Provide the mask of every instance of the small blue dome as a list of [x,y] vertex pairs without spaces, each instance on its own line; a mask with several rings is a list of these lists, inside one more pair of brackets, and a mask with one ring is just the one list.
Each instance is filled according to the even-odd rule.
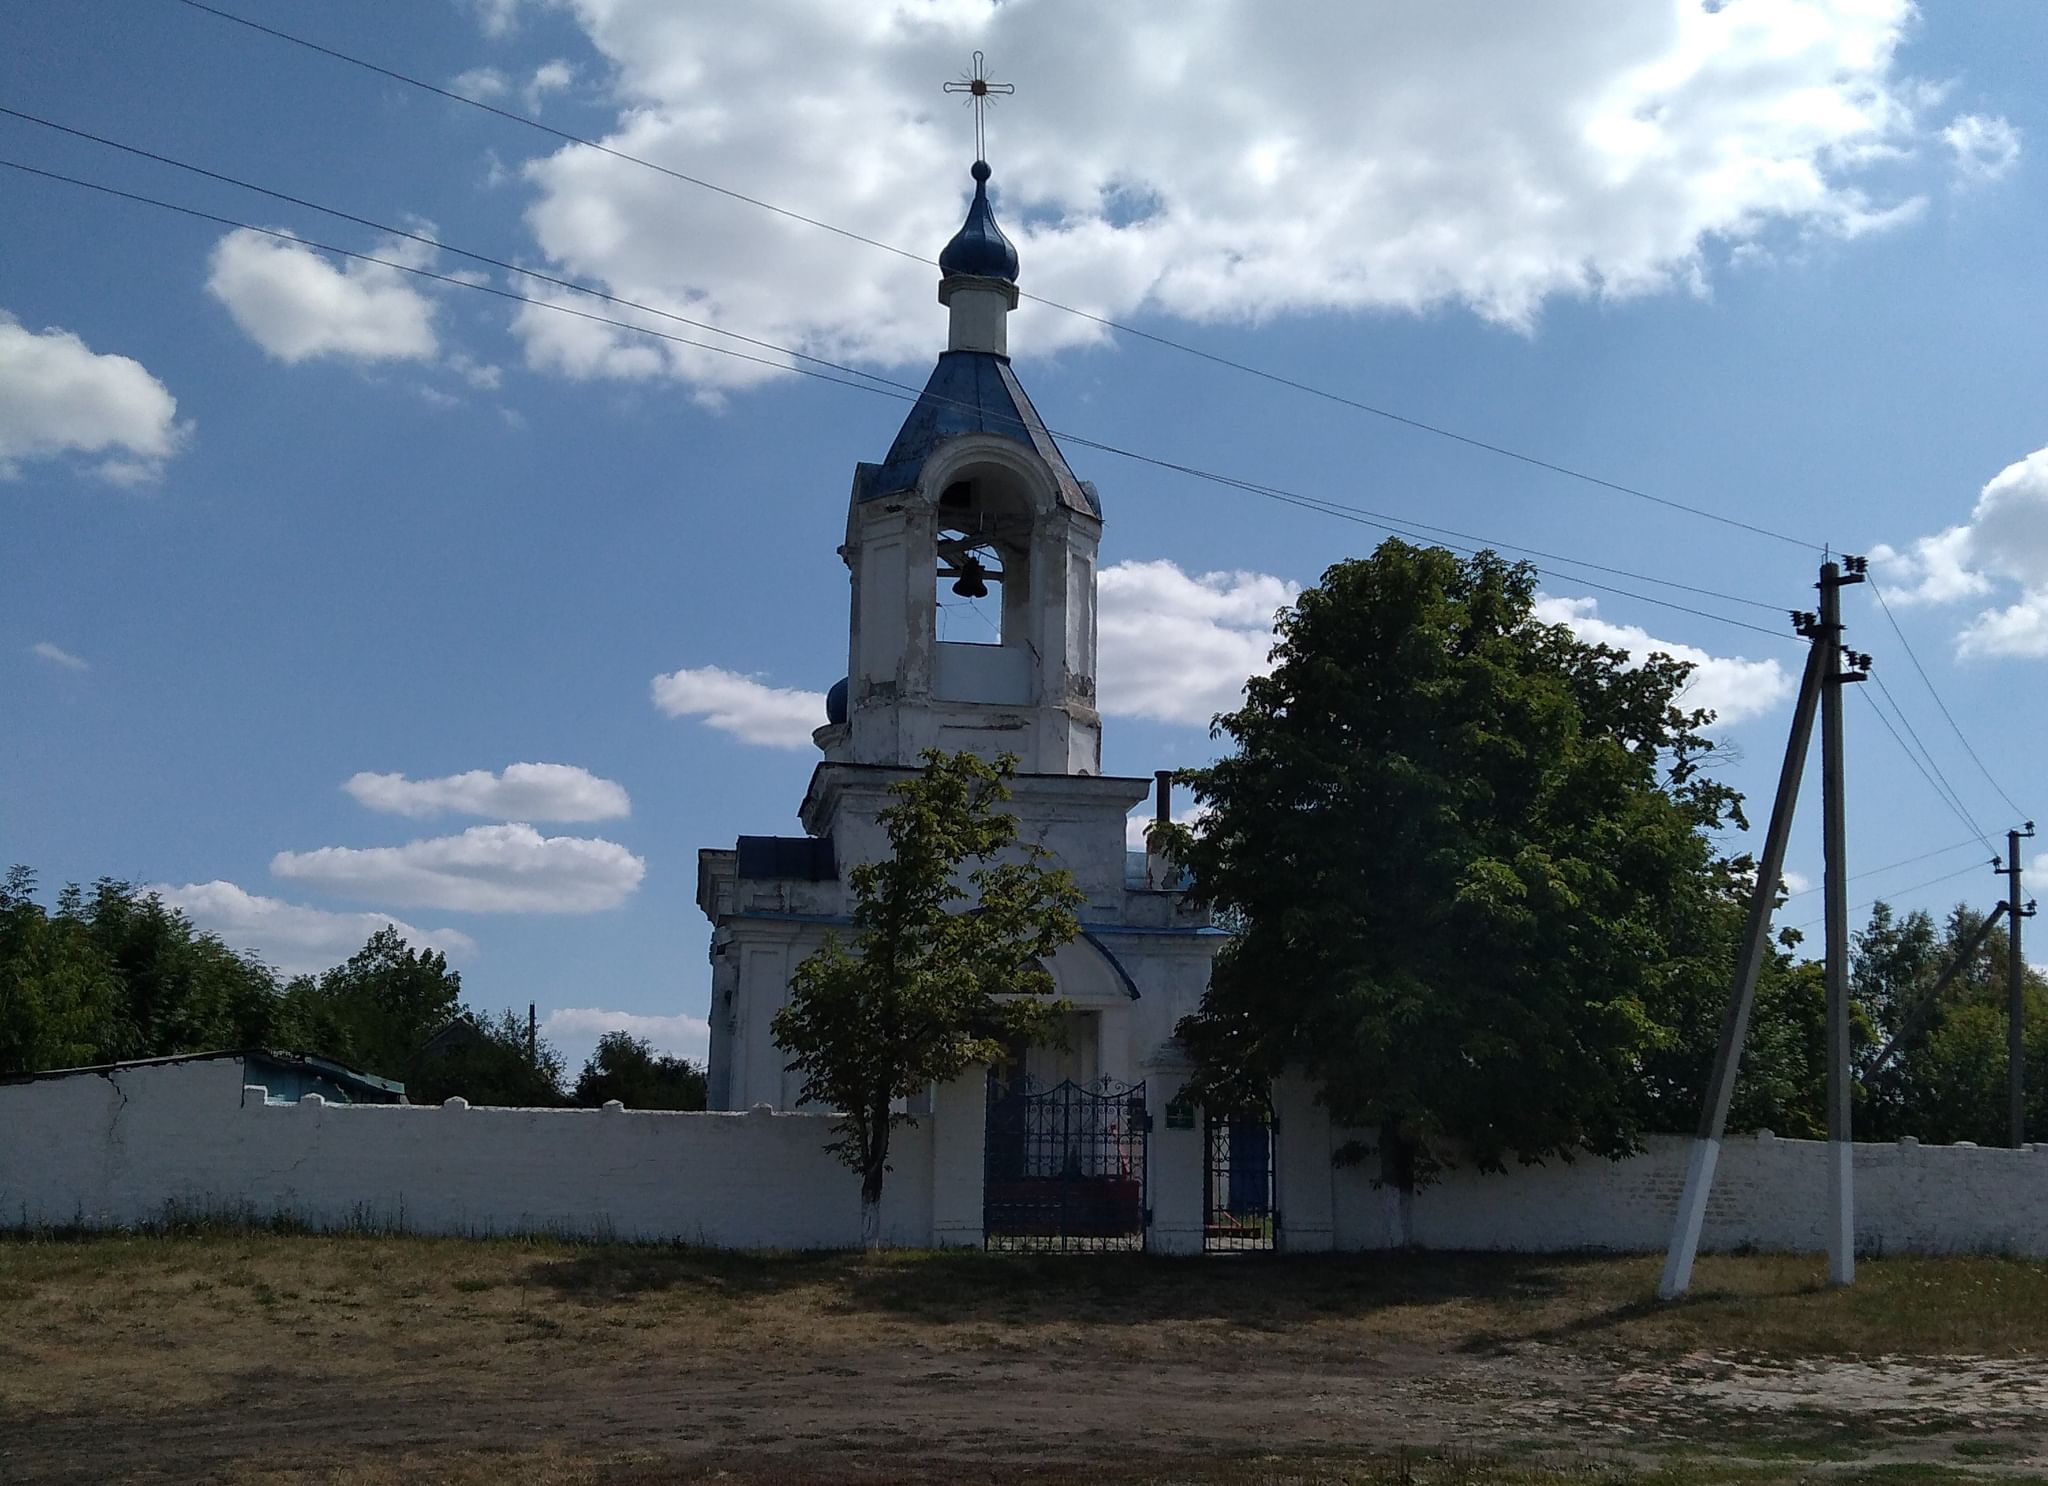
[[992,171],[985,162],[975,161],[971,172],[976,182],[975,195],[962,228],[946,246],[940,255],[939,264],[943,274],[996,278],[1014,283],[1018,278],[1019,264],[1017,252],[995,222],[985,187]]
[[838,725],[847,723],[849,712],[849,678],[841,678],[830,687],[826,696],[826,713],[828,725]]

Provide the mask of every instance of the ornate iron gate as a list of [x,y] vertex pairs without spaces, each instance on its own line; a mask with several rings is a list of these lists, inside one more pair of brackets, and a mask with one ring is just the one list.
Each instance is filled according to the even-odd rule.
[[987,1248],[1011,1250],[1142,1250],[1147,1219],[1146,1152],[1150,1123],[1144,1084],[1102,1079],[1083,1086],[1068,1080],[1042,1090],[1027,1076],[1003,1082],[990,1072],[985,1139],[984,1230]]
[[1204,1250],[1209,1252],[1274,1251],[1279,1217],[1275,1201],[1274,1125],[1267,1117],[1253,1115],[1220,1116],[1212,1113],[1207,1118],[1207,1159],[1205,1173]]

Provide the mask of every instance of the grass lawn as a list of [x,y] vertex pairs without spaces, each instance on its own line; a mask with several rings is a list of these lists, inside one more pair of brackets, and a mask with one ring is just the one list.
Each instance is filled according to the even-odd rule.
[[1684,1482],[2001,1479],[2048,1474],[2048,1265],[1991,1259],[1865,1261],[1854,1289],[1828,1290],[1820,1258],[1705,1258],[1687,1302],[1656,1304],[1657,1259],[1410,1254],[1163,1261],[1134,1256],[748,1255],[576,1243],[203,1232],[185,1235],[0,1241],[0,1480],[641,1481],[1529,1482]]

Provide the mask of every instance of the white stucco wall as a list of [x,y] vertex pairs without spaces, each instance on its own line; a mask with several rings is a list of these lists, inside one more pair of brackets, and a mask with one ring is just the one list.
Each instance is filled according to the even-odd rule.
[[[1487,1175],[1460,1168],[1413,1197],[1411,1241],[1425,1248],[1534,1251],[1592,1250],[1659,1251],[1669,1243],[1690,1141],[1682,1137],[1653,1137],[1641,1155],[1618,1162],[1592,1156]],[[1854,1146],[1856,1242],[1864,1254],[1978,1252],[2048,1257],[2048,1145],[2012,1149],[1903,1143]],[[1760,1135],[1731,1136],[1723,1148],[1705,1220],[1703,1250],[1824,1251],[1825,1143]],[[1334,1172],[1334,1242],[1341,1249],[1381,1248],[1396,1240],[1386,1190],[1374,1187],[1376,1161]]]
[[[244,1097],[241,1060],[219,1059],[0,1085],[0,1225],[127,1226],[158,1221],[174,1208],[205,1215],[290,1216],[321,1228],[363,1224],[451,1234],[546,1232],[583,1236],[673,1240],[718,1247],[826,1248],[859,1246],[858,1180],[825,1151],[831,1117],[758,1111],[726,1114],[266,1103],[253,1091]],[[933,1120],[897,1132],[882,1214],[885,1243],[927,1245],[932,1235]]]

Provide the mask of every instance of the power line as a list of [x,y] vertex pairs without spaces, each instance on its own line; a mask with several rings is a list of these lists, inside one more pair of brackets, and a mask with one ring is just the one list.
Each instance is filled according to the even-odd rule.
[[[1851,875],[1848,880],[1852,881],[1878,875],[1958,850],[1963,848],[1982,844],[1979,837],[1972,838],[1875,868],[1871,868]],[[1819,884],[1786,894],[1785,902],[1820,891]]]
[[1948,797],[1968,815],[1967,807],[1959,791],[1947,777],[1932,753],[1911,723],[1910,719],[1879,673],[1873,672],[1870,678],[1876,682],[1880,691],[1931,771]]
[[1930,695],[1973,763],[2016,817],[2024,817],[2026,813],[2004,789],[1979,756],[1939,693],[1895,617],[1880,587],[1873,581],[1870,588],[1901,645]]
[[[1850,912],[1859,913],[1881,903],[1903,898],[1913,893],[1963,876],[1981,871],[1983,863],[1974,863],[1969,866],[1943,876],[1921,882],[1900,890],[1891,895],[1872,899],[1854,906]],[[1824,919],[1817,919],[1793,927],[1800,932],[1821,925]]]
[[[1021,297],[1127,335],[1399,425],[1606,490],[1676,510],[1804,549],[1821,548],[1822,544],[1628,485],[1381,407],[1051,299],[1019,291]],[[471,98],[400,71],[196,0],[179,0],[192,9],[557,138],[846,239],[920,263],[934,263],[924,255],[637,156],[520,113]]]
[[[611,327],[905,401],[916,401],[922,394],[919,389],[734,332],[725,331],[661,310],[508,264],[501,266],[628,308],[682,322],[831,369],[820,371],[576,309],[570,306],[330,244],[2,158],[0,165],[121,199],[403,272],[422,278],[557,312]],[[1414,526],[1363,508],[1313,497],[1146,454],[1085,436],[1047,429],[1058,440],[1426,542]],[[1537,568],[1541,571],[1589,587],[1787,641],[1789,637],[1774,629],[1601,582],[1563,567]],[[1589,562],[1582,565],[1628,577],[1636,581],[1701,593],[1729,602],[1775,608],[1762,603],[1653,576],[1604,567]],[[402,236],[496,265],[501,262],[414,234],[400,232]],[[377,226],[362,218],[336,212],[351,221]],[[1506,543],[1493,543],[1508,551],[1525,550]],[[1577,558],[1556,559],[1578,564]]]
[[1936,776],[1920,759],[1868,692],[1859,689],[1859,695],[1863,696],[1887,731],[1933,790],[1937,797],[1986,848],[1990,848],[1988,837],[1960,803],[1938,781]]
[[[915,386],[614,294],[583,283],[536,270],[410,230],[382,222],[43,117],[0,105],[3,115],[316,212],[620,306],[659,317],[913,394],[923,395]],[[1574,565],[1777,613],[1782,606],[1530,547],[1492,541],[1486,537],[1336,502],[1323,502],[1334,513],[1344,511],[1384,521],[1399,520],[1408,528]],[[1276,489],[1241,481],[1243,489],[1274,496]],[[1062,434],[1073,442],[1088,443],[1078,435]],[[1185,469],[1206,479],[1208,473]]]

